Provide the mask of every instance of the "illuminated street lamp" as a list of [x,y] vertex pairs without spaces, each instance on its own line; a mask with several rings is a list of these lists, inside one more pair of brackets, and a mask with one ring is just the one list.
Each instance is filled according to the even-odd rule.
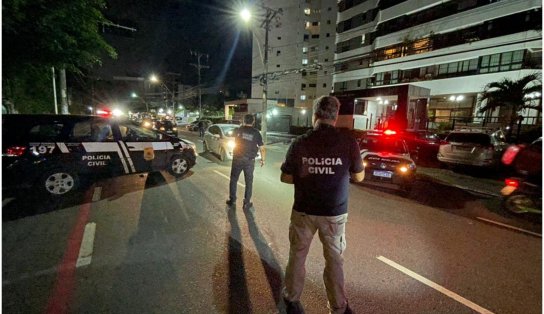
[[[265,29],[265,34],[264,53],[263,66],[264,70],[263,71],[262,83],[263,89],[263,114],[261,120],[261,129],[263,140],[266,145],[267,141],[267,126],[268,108],[267,104],[268,98],[267,99],[268,83],[268,61],[269,39],[270,23],[279,15],[283,12],[281,8],[276,10],[259,4],[259,8],[265,10],[264,15],[260,18],[262,19],[260,27]],[[252,19],[252,15],[253,15],[249,9],[245,8],[240,11],[240,17],[244,22],[249,23]]]
[[[161,81],[159,79],[155,74],[152,74],[149,79],[151,83],[160,83],[162,88],[163,87],[166,90],[169,96],[171,96],[172,105],[172,109],[174,112],[175,108],[175,100],[174,102],[175,97],[175,93],[170,90],[166,84],[165,84]],[[168,106],[167,104],[166,102],[166,106]]]

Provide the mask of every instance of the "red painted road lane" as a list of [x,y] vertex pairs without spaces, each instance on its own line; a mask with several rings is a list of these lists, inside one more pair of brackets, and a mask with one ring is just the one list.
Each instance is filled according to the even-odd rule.
[[86,192],[83,199],[85,203],[81,205],[76,223],[68,239],[66,249],[62,260],[57,269],[57,277],[53,291],[49,299],[46,310],[46,314],[60,314],[68,312],[69,306],[74,289],[76,264],[78,257],[85,228],[88,221],[91,207],[91,201],[95,186],[91,186]]

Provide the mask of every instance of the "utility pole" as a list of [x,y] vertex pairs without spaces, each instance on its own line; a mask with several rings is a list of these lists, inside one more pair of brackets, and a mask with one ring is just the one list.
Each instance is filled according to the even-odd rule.
[[60,71],[60,81],[61,101],[61,113],[64,114],[69,114],[67,96],[66,72],[67,71],[63,67]]
[[261,24],[261,28],[265,29],[264,57],[263,63],[264,67],[263,79],[262,83],[263,87],[263,113],[261,117],[261,130],[264,143],[265,145],[267,142],[267,123],[268,99],[267,95],[268,89],[268,62],[269,40],[270,23],[275,19],[278,14],[282,14],[283,12],[281,8],[277,10],[264,6],[260,6],[267,11],[266,12],[264,19]]
[[207,66],[201,65],[200,59],[202,56],[206,56],[206,61],[208,61],[210,55],[191,50],[190,53],[195,56],[197,57],[197,64],[195,64],[191,63],[190,65],[194,66],[197,68],[198,72],[198,86],[199,106],[199,121],[202,117],[202,112],[201,93],[201,71],[200,73],[201,68],[209,68],[209,66]]

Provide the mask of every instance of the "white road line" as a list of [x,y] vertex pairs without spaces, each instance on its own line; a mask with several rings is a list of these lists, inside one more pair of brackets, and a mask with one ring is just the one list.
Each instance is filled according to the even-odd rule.
[[481,217],[475,217],[478,219],[483,221],[501,226],[507,228],[525,233],[539,237],[543,237],[542,236],[541,234],[530,231],[516,227],[491,220]]
[[494,313],[482,307],[439,285],[412,271],[382,256],[379,256],[376,258],[387,264],[411,277],[432,288],[438,291],[470,308],[479,313],[492,314]]
[[92,198],[92,202],[95,202],[101,200],[101,195],[102,187],[98,186],[99,187],[95,187]]
[[[230,177],[216,170],[214,170],[214,172],[227,179],[230,180]],[[237,184],[241,186],[241,187],[245,187],[245,184],[243,184],[239,182]]]
[[78,259],[76,263],[76,267],[79,267],[88,265],[91,263],[93,250],[95,233],[96,227],[96,223],[90,223],[86,224],[79,253]]

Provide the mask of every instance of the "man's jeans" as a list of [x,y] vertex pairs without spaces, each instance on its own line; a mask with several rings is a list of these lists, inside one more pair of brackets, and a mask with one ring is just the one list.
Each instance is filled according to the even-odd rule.
[[283,292],[283,297],[289,301],[299,301],[304,287],[305,271],[305,261],[314,235],[317,230],[323,246],[323,253],[325,260],[325,268],[323,274],[323,278],[327,293],[329,308],[331,313],[344,313],[347,306],[347,300],[344,283],[343,261],[344,263],[343,253],[346,247],[345,232],[345,226],[348,214],[336,216],[321,216],[309,215],[293,210],[291,216],[291,221],[289,229],[290,248],[288,264],[287,263],[285,278],[285,286]]
[[255,165],[255,159],[243,157],[234,157],[232,164],[230,176],[229,197],[232,202],[236,202],[237,183],[241,172],[244,171],[245,187],[244,200],[244,204],[250,202],[252,195],[252,190],[253,176]]

